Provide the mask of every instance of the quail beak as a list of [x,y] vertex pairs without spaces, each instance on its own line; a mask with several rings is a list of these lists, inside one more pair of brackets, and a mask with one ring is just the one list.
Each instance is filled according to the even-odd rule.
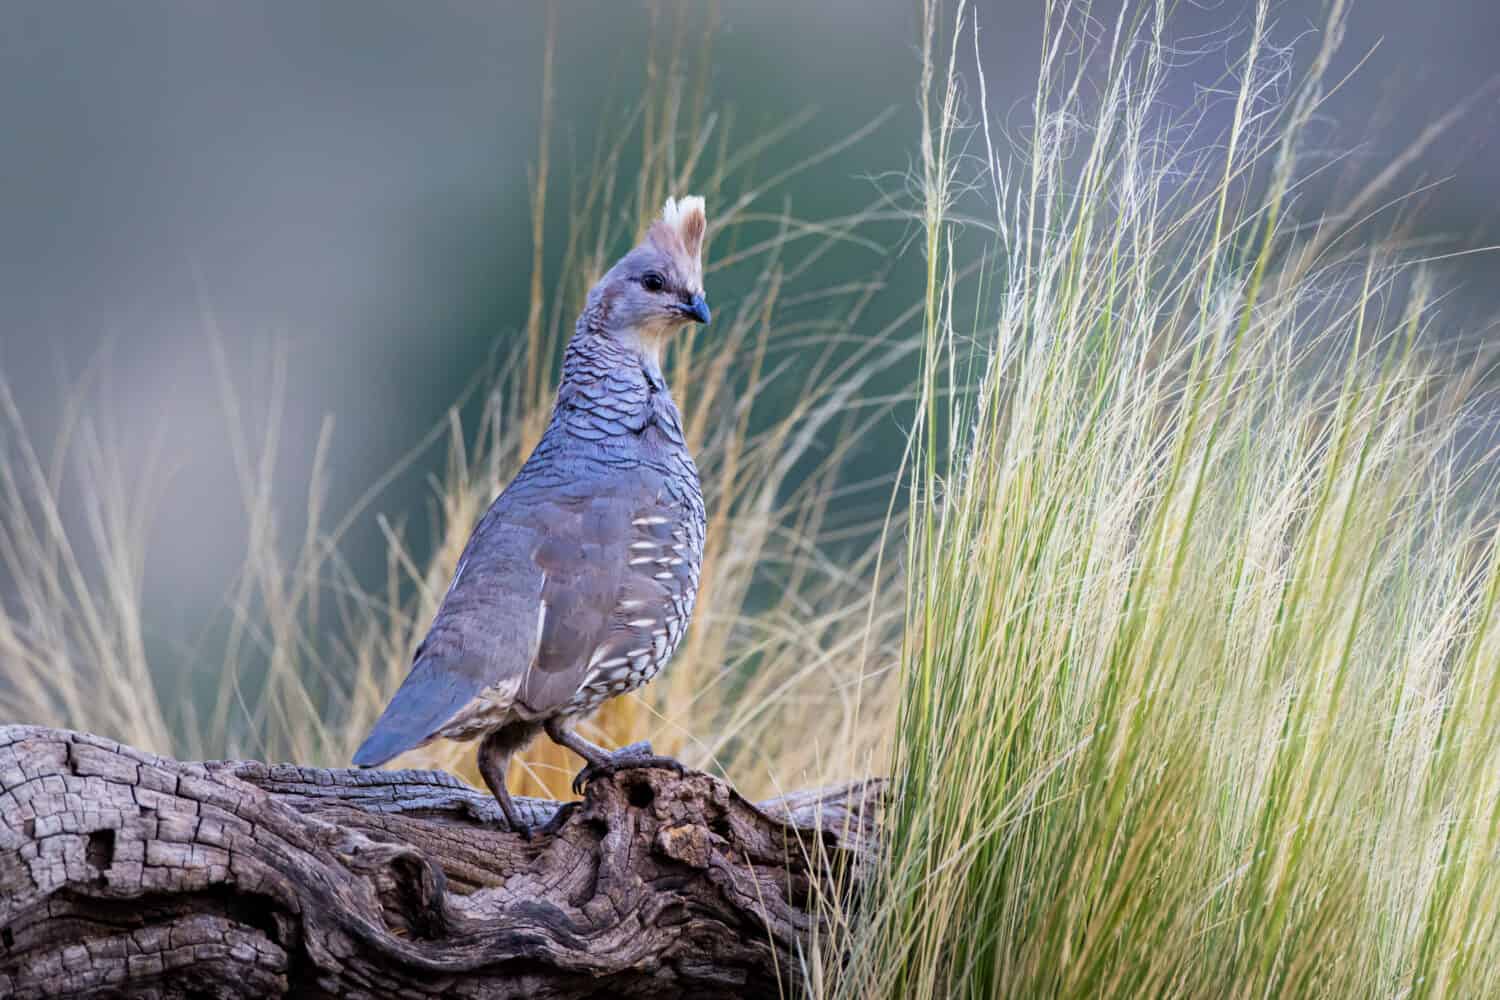
[[689,301],[681,303],[678,308],[683,316],[702,324],[708,324],[712,316],[703,294],[695,294]]

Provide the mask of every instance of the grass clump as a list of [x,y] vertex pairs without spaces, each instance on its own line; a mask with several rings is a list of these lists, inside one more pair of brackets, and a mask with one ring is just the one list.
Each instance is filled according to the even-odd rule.
[[[1288,84],[1285,55],[1270,44],[1268,5],[1259,3],[1226,85],[1229,126],[1205,142],[1203,105],[1167,121],[1160,90],[1172,55],[1162,38],[1169,4],[1128,5],[1115,24],[1084,24],[1088,8],[1050,2],[1033,129],[1016,160],[1003,160],[985,123],[962,129],[958,64],[973,25],[961,4],[945,36],[938,8],[928,5],[922,100],[921,220],[927,277],[922,386],[910,457],[909,580],[887,841],[882,870],[836,944],[848,965],[821,993],[844,996],[1482,996],[1500,991],[1500,671],[1500,583],[1489,463],[1466,455],[1466,418],[1480,402],[1477,375],[1423,356],[1430,314],[1423,281],[1345,225],[1293,226],[1305,125],[1318,109],[1343,12],[1335,5],[1309,75]],[[992,210],[983,288],[955,280],[968,253],[956,219],[979,190]]]

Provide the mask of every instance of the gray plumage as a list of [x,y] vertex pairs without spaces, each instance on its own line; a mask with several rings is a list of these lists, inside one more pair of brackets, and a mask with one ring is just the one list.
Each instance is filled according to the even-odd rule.
[[663,340],[685,322],[709,320],[702,288],[700,255],[705,226],[701,199],[672,200],[642,242],[611,269],[592,290],[567,348],[553,416],[534,451],[478,524],[457,565],[455,575],[405,680],[353,759],[359,766],[374,766],[435,738],[482,739],[479,767],[514,827],[516,822],[503,779],[508,756],[541,728],[584,757],[592,769],[630,765],[575,735],[572,725],[607,699],[645,684],[668,661],[687,628],[698,587],[706,517],[697,473],[687,448],[680,417],[658,365]]

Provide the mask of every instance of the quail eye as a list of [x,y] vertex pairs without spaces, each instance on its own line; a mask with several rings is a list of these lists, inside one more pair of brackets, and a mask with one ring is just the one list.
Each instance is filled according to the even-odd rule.
[[649,292],[659,292],[665,289],[665,281],[661,274],[651,271],[644,274],[640,280],[642,286]]

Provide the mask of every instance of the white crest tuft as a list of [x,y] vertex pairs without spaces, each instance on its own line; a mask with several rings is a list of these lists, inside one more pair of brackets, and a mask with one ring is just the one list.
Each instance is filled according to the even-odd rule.
[[705,200],[700,196],[686,196],[680,199],[667,197],[660,220],[675,232],[690,256],[695,258],[700,257],[706,228]]

